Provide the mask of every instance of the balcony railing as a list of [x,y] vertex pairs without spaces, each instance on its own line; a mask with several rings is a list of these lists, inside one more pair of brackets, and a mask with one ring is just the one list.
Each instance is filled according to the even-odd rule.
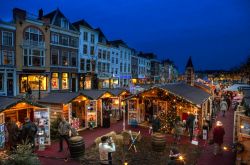
[[45,48],[45,42],[41,41],[26,40],[23,41],[23,46],[28,47],[32,47]]

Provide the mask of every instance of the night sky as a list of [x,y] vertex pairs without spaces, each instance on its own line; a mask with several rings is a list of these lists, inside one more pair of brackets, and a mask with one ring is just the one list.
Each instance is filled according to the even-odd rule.
[[16,7],[24,9],[32,13],[37,14],[39,9],[43,8],[45,14],[57,8],[61,10],[70,21],[76,21],[83,18],[94,27],[100,27],[103,31],[109,40],[122,39],[130,46],[139,51],[156,53],[159,59],[169,58],[175,62],[181,72],[183,71],[189,56],[192,56],[194,66],[196,70],[213,69],[229,69],[242,63],[250,53],[250,0],[0,0],[0,18],[6,21],[12,19],[12,9]]

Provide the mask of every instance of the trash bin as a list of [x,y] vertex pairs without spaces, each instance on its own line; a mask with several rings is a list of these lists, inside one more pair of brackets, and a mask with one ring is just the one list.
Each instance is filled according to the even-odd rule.
[[83,138],[80,136],[74,136],[76,137],[71,137],[69,140],[69,147],[70,153],[72,158],[77,158],[83,156],[85,152],[85,144]]

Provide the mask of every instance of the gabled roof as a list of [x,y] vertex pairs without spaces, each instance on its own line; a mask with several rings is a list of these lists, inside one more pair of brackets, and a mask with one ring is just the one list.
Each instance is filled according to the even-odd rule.
[[70,102],[79,96],[83,95],[84,96],[88,98],[88,96],[86,96],[78,92],[57,92],[53,93],[50,93],[45,97],[37,101],[41,103],[45,103],[62,104],[66,104]]
[[79,28],[80,25],[86,27],[90,29],[93,29],[93,27],[87,22],[83,19],[80,20],[76,22],[72,23],[78,30]]
[[43,18],[49,18],[50,20],[50,24],[60,27],[60,23],[61,19],[62,18],[66,19],[69,23],[69,29],[72,30],[77,31],[77,30],[71,23],[58,8],[57,9],[43,16]]
[[81,93],[89,97],[93,100],[97,100],[101,97],[106,93],[108,93],[114,96],[115,95],[110,92],[106,90],[84,90],[82,91],[81,92]]
[[114,89],[108,89],[106,90],[115,96],[119,96],[121,93],[126,92],[131,93],[127,90],[125,89],[121,89],[118,88]]
[[120,45],[124,46],[128,48],[128,45],[122,40],[112,40],[114,41],[109,41],[109,45],[110,44],[114,46],[119,47]]
[[192,67],[193,69],[193,65],[192,61],[191,56],[190,56],[186,65],[186,69],[188,67]]
[[141,92],[134,95],[132,95],[124,99],[125,100],[133,98],[138,96],[139,95],[149,91],[156,88],[165,90],[172,94],[189,102],[197,106],[197,105],[201,105],[204,101],[210,97],[210,94],[209,94],[201,89],[200,89],[196,87],[190,86],[184,83],[172,83],[174,84],[169,84],[158,86],[153,86],[144,91]]
[[105,38],[106,41],[108,41],[106,37],[100,28],[96,28],[95,30],[99,32],[99,37],[104,38]]
[[32,105],[39,107],[46,107],[42,105],[34,102],[31,102],[31,101],[19,98],[9,97],[0,97],[0,112],[1,112],[14,106],[19,103],[23,103],[22,102]]

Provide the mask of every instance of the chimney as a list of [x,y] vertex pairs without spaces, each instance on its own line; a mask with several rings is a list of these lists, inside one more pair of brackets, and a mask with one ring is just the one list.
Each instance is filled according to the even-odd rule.
[[43,16],[43,9],[41,9],[43,8],[39,9],[39,15],[38,16],[40,17],[37,17],[41,20]]
[[26,11],[18,8],[14,8],[13,11],[13,19],[16,21],[21,21],[25,20],[26,16]]

